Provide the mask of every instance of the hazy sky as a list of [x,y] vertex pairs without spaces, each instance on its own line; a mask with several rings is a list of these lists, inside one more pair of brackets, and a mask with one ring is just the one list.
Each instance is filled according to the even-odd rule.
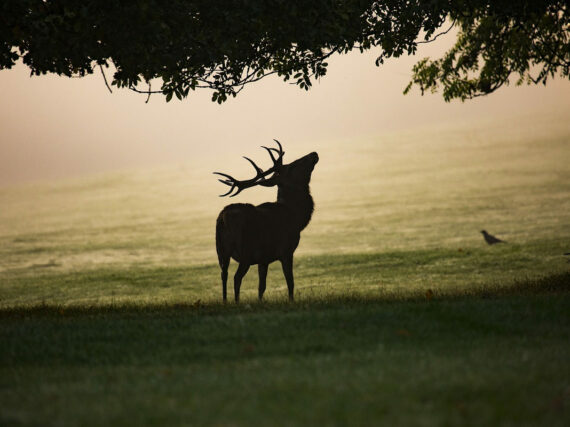
[[107,91],[99,73],[81,80],[55,76],[30,77],[28,69],[22,65],[0,72],[0,185],[36,180],[59,178],[126,168],[146,167],[177,162],[212,170],[217,168],[216,155],[220,153],[250,154],[261,144],[269,144],[274,137],[298,151],[312,151],[311,142],[322,144],[334,139],[346,141],[348,150],[351,141],[363,136],[380,135],[384,132],[460,123],[476,123],[490,118],[515,116],[535,112],[570,111],[570,81],[557,79],[545,87],[507,87],[487,97],[465,102],[444,103],[440,93],[421,97],[417,89],[405,97],[402,92],[409,79],[412,65],[423,56],[436,55],[452,41],[452,37],[435,45],[424,45],[417,56],[392,60],[379,68],[374,65],[375,53],[360,54],[356,52],[330,59],[328,75],[307,92],[273,77],[247,87],[238,97],[220,105],[210,102],[211,92],[198,91],[182,102],[175,100],[167,104],[160,95],[154,95],[146,105],[145,97],[123,90]]

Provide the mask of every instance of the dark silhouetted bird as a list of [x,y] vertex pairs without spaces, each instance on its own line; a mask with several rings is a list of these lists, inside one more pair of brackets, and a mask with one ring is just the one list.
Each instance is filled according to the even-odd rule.
[[482,233],[485,240],[489,245],[491,245],[499,243],[506,243],[506,242],[490,234],[485,230],[482,230],[481,233]]

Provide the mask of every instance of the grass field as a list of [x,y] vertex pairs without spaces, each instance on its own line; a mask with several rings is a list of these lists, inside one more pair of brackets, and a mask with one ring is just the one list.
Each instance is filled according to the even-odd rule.
[[[570,250],[570,117],[556,116],[393,134],[354,141],[316,143],[314,147],[289,145],[288,160],[317,149],[321,159],[314,173],[312,188],[317,207],[313,220],[303,234],[296,258],[296,304],[286,303],[286,286],[278,265],[271,265],[265,303],[256,302],[256,270],[251,270],[242,287],[242,305],[223,305],[213,241],[215,216],[228,201],[215,197],[223,189],[209,173],[216,169],[247,176],[251,171],[237,159],[204,161],[151,171],[132,171],[57,182],[0,187],[0,425],[504,425],[566,425],[570,424],[570,265],[562,254]],[[274,197],[274,190],[251,190],[237,201],[262,201]],[[482,228],[508,241],[506,245],[486,246],[479,232]],[[241,154],[256,153],[254,144]]]

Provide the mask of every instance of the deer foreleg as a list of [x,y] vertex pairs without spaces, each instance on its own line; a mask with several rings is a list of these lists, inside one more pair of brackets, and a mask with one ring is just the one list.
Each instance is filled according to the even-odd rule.
[[268,264],[265,264],[259,263],[258,267],[259,281],[258,296],[260,301],[262,300],[264,292],[265,292],[266,288],[266,279],[268,268]]
[[244,263],[240,263],[236,272],[234,276],[234,291],[235,299],[236,303],[239,302],[239,296],[241,284],[243,278],[249,269],[250,265]]
[[227,302],[227,288],[228,270],[230,259],[229,257],[222,257],[220,263],[221,270],[222,290],[223,302]]
[[221,276],[222,282],[222,286],[223,302],[226,302],[227,300],[227,283],[228,273],[227,268],[223,270],[222,269]]
[[285,278],[287,283],[289,299],[290,301],[294,301],[294,289],[293,266],[293,257],[291,256],[281,260],[282,267]]

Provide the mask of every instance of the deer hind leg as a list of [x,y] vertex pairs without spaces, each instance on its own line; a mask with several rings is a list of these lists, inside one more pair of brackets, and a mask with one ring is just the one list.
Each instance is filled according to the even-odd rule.
[[281,261],[283,272],[287,283],[289,299],[290,301],[294,301],[294,289],[293,266],[293,257],[292,256],[282,259]]
[[235,303],[239,302],[239,296],[241,284],[243,278],[249,269],[250,265],[245,263],[240,263],[236,272],[234,276],[234,287]]
[[264,292],[265,292],[266,288],[266,279],[268,268],[268,264],[265,264],[259,263],[258,267],[259,281],[258,296],[260,301],[262,300]]

